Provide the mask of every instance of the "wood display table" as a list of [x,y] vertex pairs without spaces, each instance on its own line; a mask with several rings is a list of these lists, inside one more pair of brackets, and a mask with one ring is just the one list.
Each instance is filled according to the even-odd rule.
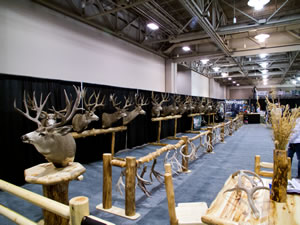
[[[278,203],[270,200],[270,192],[267,190],[258,190],[254,195],[254,202],[256,207],[259,211],[260,217],[256,220],[249,206],[247,199],[247,194],[243,191],[238,196],[236,191],[223,193],[224,191],[234,187],[237,183],[237,175],[234,179],[230,176],[225,183],[224,187],[220,191],[208,210],[206,215],[202,216],[202,221],[207,224],[218,225],[222,224],[231,225],[245,224],[254,225],[300,225],[300,195],[287,195],[287,203]],[[270,179],[263,179],[265,186],[269,187]]]
[[[68,193],[68,189],[69,181],[76,179],[79,176],[84,173],[86,169],[79,163],[74,162],[69,166],[61,168],[57,168],[51,163],[43,163],[25,170],[24,172],[25,176],[25,179],[28,183],[41,184],[43,185],[43,194],[44,196],[59,202],[67,205],[69,204]],[[43,210],[44,218],[44,225],[56,225],[58,224],[63,225],[68,225],[69,221],[68,220],[50,212]]]

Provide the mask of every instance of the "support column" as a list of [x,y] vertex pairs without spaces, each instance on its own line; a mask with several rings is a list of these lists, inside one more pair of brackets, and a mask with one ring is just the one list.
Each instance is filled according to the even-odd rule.
[[176,93],[176,86],[177,68],[177,63],[172,62],[172,60],[166,60],[165,67],[165,92],[174,93]]

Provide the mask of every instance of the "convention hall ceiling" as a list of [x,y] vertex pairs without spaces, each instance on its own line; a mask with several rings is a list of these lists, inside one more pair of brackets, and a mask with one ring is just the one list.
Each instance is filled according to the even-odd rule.
[[[227,86],[246,86],[250,85],[263,86],[294,86],[300,74],[300,0],[261,0],[257,2],[267,2],[261,10],[257,10],[247,4],[251,0],[33,0],[36,2],[70,17],[92,26],[173,61],[209,77],[213,77],[217,81]],[[266,34],[270,36],[263,42],[256,37],[260,34]],[[150,29],[146,24],[155,23],[159,28],[155,30]],[[191,49],[184,52],[183,46],[187,46]]]

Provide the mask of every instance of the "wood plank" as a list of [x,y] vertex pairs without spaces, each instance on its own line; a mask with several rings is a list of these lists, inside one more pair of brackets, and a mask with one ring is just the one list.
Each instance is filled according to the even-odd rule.
[[[270,192],[266,190],[257,191],[254,196],[254,202],[260,214],[260,218],[256,219],[255,218],[249,206],[246,193],[242,192],[237,195],[236,192],[228,192],[224,193],[224,191],[235,186],[237,182],[237,179],[230,176],[227,180],[208,210],[206,215],[202,217],[202,221],[208,224],[240,224],[263,225],[281,225],[285,224],[294,225],[300,225],[300,195],[287,195],[287,203],[278,203],[270,200]],[[265,186],[269,186],[271,179],[263,179]],[[245,179],[242,181],[248,183]]]
[[140,214],[139,213],[135,213],[135,215],[131,216],[126,216],[125,213],[125,209],[124,209],[117,207],[113,206],[109,209],[104,209],[102,204],[100,204],[96,206],[96,208],[102,211],[110,213],[116,215],[129,219],[134,220],[138,219],[140,216]]

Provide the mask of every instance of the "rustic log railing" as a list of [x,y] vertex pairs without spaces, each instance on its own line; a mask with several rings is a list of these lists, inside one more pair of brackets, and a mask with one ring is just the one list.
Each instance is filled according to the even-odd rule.
[[168,144],[162,143],[160,142],[161,138],[161,133],[162,121],[169,120],[173,120],[174,118],[174,136],[172,136],[172,139],[179,139],[176,137],[177,131],[177,120],[183,116],[181,115],[173,115],[175,116],[170,116],[162,117],[152,118],[151,121],[154,122],[158,122],[158,127],[157,140],[158,141],[149,143],[149,144],[153,145],[164,146]]
[[[191,143],[200,138],[200,145],[202,145],[202,138],[206,137],[205,143],[207,148],[205,149],[208,153],[213,151],[213,132],[218,129],[219,135],[218,140],[223,143],[224,141],[226,126],[230,127],[230,132],[233,133],[232,124],[239,118],[236,118],[226,123],[222,123],[212,127],[208,127],[206,131],[202,132],[191,138],[184,136],[175,144],[167,144],[153,152],[150,153],[137,159],[135,157],[115,158],[109,153],[103,154],[103,202],[96,207],[97,209],[121,216],[130,219],[137,219],[140,215],[136,213],[135,200],[136,172],[138,166],[156,159],[164,153],[179,149],[180,154],[182,157],[181,168],[181,172],[188,172],[189,160],[194,160],[195,158],[196,147]],[[125,168],[125,209],[123,209],[112,206],[112,166]],[[174,119],[174,115],[173,118],[169,117],[156,118],[152,121],[160,121],[170,119]],[[191,151],[189,154],[189,146],[191,146]],[[162,144],[160,140],[156,143]]]
[[111,153],[114,157],[115,151],[115,133],[117,132],[121,132],[127,130],[127,127],[125,126],[122,126],[118,127],[113,127],[105,129],[96,129],[86,130],[81,133],[73,132],[70,134],[72,135],[74,139],[83,138],[91,136],[95,136],[97,135],[110,133],[112,134],[111,145]]
[[[0,190],[7,192],[13,195],[23,199],[41,208],[51,212],[68,220],[70,220],[70,225],[80,225],[83,218],[87,216],[94,220],[110,225],[114,224],[109,222],[93,216],[89,216],[89,199],[83,196],[73,197],[69,202],[69,206],[53,200],[43,196],[22,188],[0,179]],[[6,217],[16,223],[22,225],[37,225],[37,223],[31,220],[0,204],[0,214]]]

